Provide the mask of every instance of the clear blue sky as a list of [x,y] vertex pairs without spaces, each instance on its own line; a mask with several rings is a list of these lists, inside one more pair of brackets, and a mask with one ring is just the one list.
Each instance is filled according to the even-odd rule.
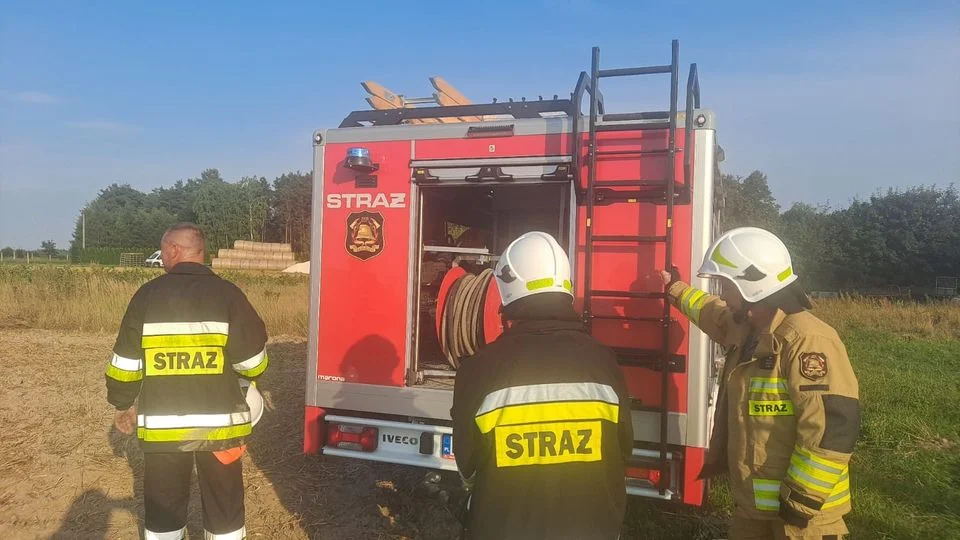
[[[47,238],[66,248],[80,207],[110,182],[128,183],[145,192],[216,166],[231,181],[248,174],[274,177],[288,170],[310,170],[312,129],[335,126],[348,111],[366,107],[359,81],[370,78],[408,96],[430,94],[429,76],[440,74],[474,100],[570,93],[579,71],[588,68],[591,46],[600,45],[605,66],[666,63],[671,38],[680,38],[682,63],[699,62],[705,106],[718,112],[720,141],[726,152],[725,172],[745,175],[755,168],[768,173],[774,194],[785,208],[797,200],[839,206],[887,187],[960,181],[960,2],[811,1],[805,2],[675,2],[540,0],[525,2],[429,2],[210,2],[6,2],[0,3],[0,245],[36,247]],[[612,112],[662,108],[668,99],[666,79],[616,81],[606,87],[607,106]]]

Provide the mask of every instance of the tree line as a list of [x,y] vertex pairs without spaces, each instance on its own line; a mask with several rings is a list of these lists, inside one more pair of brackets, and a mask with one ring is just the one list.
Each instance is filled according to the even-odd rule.
[[797,203],[783,212],[768,188],[767,176],[757,170],[746,177],[722,175],[717,184],[716,194],[721,230],[742,226],[756,226],[768,229],[780,236],[791,252],[795,270],[809,290],[838,291],[861,291],[892,286],[933,288],[938,277],[960,277],[960,198],[953,184],[945,188],[921,186],[903,190],[889,189],[862,200],[855,200],[846,208],[840,209]]
[[141,251],[149,254],[159,248],[159,240],[166,229],[175,222],[186,221],[197,223],[205,230],[208,253],[215,254],[218,249],[232,247],[234,240],[246,240],[290,243],[294,251],[302,256],[310,255],[311,173],[292,172],[281,175],[270,182],[264,177],[244,177],[235,182],[226,182],[217,169],[206,169],[199,177],[177,182],[168,188],[159,187],[146,194],[127,185],[113,184],[101,190],[96,199],[85,205],[77,219],[70,248],[71,258],[80,261],[111,262],[122,251]]
[[[758,170],[746,176],[718,175],[715,193],[720,230],[749,225],[767,228],[780,236],[792,252],[795,270],[809,290],[852,291],[888,286],[933,287],[938,277],[960,277],[960,198],[953,185],[946,187],[918,187],[902,190],[890,189],[856,201],[841,209],[797,203],[784,211],[771,193],[766,175]],[[144,193],[126,185],[113,184],[101,190],[96,199],[85,205],[77,219],[70,250],[71,260],[116,263],[121,252],[132,251],[148,254],[157,249],[162,232],[176,221],[192,221],[204,227],[211,255],[239,239],[289,243],[302,259],[310,256],[312,174],[291,171],[269,182],[263,177],[245,177],[235,182],[225,181],[217,169],[209,169],[193,178]],[[41,254],[55,258],[60,252],[52,241],[45,241],[39,250],[31,251],[32,257]],[[5,258],[24,258],[26,250],[2,249]],[[84,219],[86,230],[86,250],[82,250]]]

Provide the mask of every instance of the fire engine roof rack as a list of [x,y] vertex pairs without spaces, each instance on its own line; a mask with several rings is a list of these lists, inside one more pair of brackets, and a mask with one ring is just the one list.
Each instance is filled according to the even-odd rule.
[[572,103],[571,99],[541,99],[536,101],[514,101],[452,106],[444,106],[381,110],[364,110],[351,112],[340,124],[339,128],[354,127],[367,127],[365,123],[371,126],[392,126],[401,124],[405,120],[451,118],[470,116],[492,116],[501,121],[507,116],[517,119],[530,118],[542,118],[541,114],[557,113],[570,114]]
[[[505,115],[515,119],[528,118],[539,118],[545,115],[563,114],[569,117],[581,118],[583,95],[594,95],[590,74],[582,70],[570,99],[539,99],[535,101],[514,101],[452,106],[439,106],[382,110],[367,110],[353,111],[340,123],[339,127],[396,126],[406,120],[452,118],[468,116],[492,116],[491,121],[504,120]],[[596,94],[597,112],[602,118],[597,131],[618,130],[634,127],[650,129],[669,127],[670,112],[664,111],[625,113],[606,113],[603,94],[598,88]],[[700,107],[700,90],[696,64],[691,64],[687,85],[686,124],[688,131],[693,127],[693,110]],[[598,77],[606,77],[664,73],[670,73],[672,65],[601,70]],[[575,121],[573,129],[577,131],[578,127]],[[417,98],[416,103],[426,102]]]

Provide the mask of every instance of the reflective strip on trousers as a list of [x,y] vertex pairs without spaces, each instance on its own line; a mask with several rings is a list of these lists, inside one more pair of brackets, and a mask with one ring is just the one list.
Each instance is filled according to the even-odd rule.
[[164,532],[155,532],[145,529],[144,532],[144,540],[181,540],[185,538],[186,527],[174,531]]
[[204,540],[244,540],[246,536],[245,526],[233,532],[215,534],[205,530],[204,533]]
[[753,486],[755,505],[758,510],[775,512],[779,510],[779,495],[781,482],[777,480],[759,479],[753,479]]

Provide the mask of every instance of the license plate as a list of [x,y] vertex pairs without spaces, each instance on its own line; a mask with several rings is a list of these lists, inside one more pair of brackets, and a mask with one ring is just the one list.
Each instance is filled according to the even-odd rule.
[[444,434],[442,437],[442,457],[446,459],[454,459],[453,446],[453,440],[451,434]]

